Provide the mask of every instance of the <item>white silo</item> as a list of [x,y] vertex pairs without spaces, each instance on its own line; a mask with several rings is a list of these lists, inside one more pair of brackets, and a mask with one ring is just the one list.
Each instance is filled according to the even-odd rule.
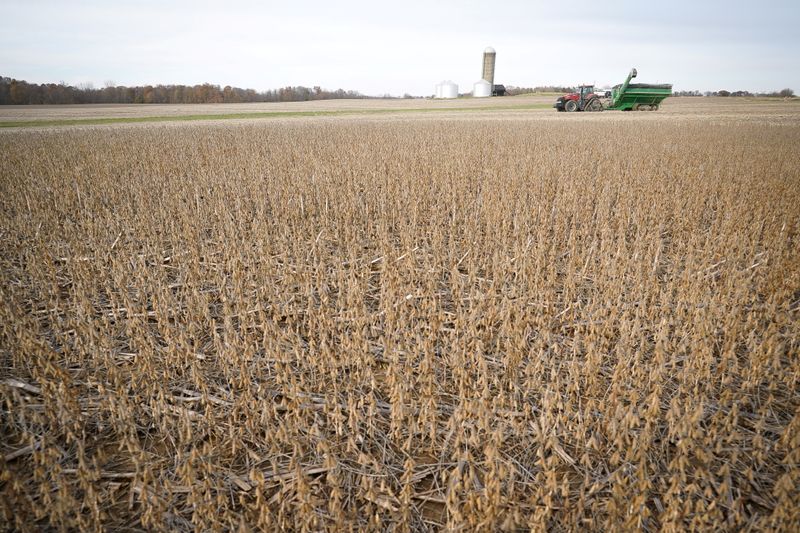
[[458,85],[453,82],[449,80],[445,80],[438,85],[437,98],[446,99],[453,99],[458,97]]
[[474,84],[473,89],[473,97],[480,98],[486,97],[490,97],[492,93],[492,86],[487,80],[481,79]]

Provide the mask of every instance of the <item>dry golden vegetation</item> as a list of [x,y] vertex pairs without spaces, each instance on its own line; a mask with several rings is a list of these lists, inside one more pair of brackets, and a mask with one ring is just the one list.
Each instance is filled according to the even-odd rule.
[[622,121],[605,114],[588,120],[305,120],[219,125],[14,132],[0,136],[0,518],[8,529],[227,530],[686,530],[797,530],[800,525],[800,243],[800,123],[775,124],[669,121],[654,115]]

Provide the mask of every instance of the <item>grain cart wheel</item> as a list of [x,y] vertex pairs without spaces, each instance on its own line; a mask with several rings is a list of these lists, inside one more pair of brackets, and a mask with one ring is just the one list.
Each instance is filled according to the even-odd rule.
[[564,107],[565,111],[569,112],[573,112],[577,111],[578,107],[577,102],[574,100],[569,100],[565,102]]
[[599,99],[593,97],[587,104],[584,109],[590,112],[598,112],[603,110],[603,106]]

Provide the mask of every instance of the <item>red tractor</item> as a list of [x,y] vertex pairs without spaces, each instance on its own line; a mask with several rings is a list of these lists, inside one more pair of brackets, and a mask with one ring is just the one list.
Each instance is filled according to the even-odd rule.
[[604,107],[601,99],[610,96],[607,94],[595,94],[593,85],[583,85],[578,87],[578,92],[568,94],[563,96],[558,99],[554,106],[559,112],[592,111],[602,111]]

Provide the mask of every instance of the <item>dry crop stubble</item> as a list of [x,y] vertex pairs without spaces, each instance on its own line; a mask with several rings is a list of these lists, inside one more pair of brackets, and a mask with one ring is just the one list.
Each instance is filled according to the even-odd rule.
[[[2,401],[2,518],[10,529],[104,528],[221,530],[241,528],[417,530],[794,529],[799,523],[800,400],[798,394],[800,167],[795,153],[800,127],[648,121],[419,121],[322,121],[16,133],[0,136],[1,218],[0,397]],[[572,150],[577,139],[604,139]]]

